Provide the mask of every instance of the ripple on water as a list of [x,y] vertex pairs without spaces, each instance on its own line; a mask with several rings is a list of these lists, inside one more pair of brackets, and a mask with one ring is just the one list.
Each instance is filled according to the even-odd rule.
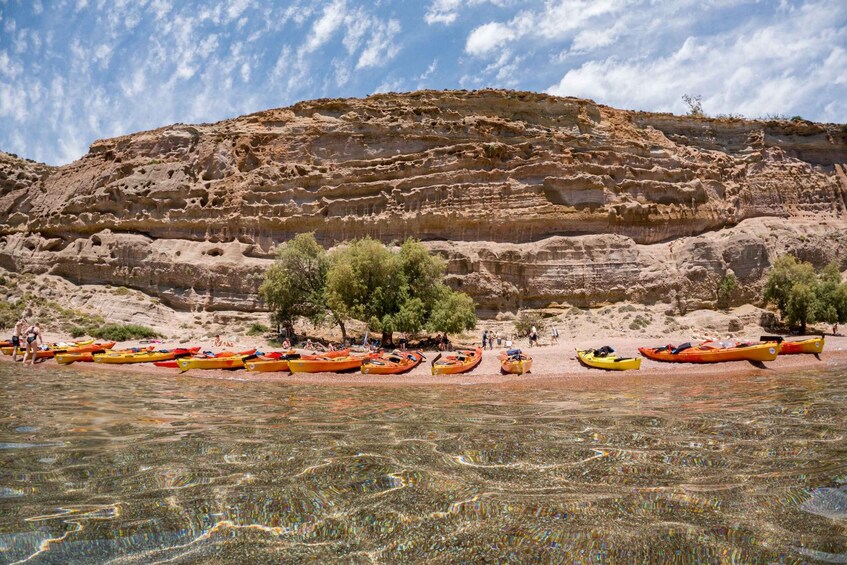
[[297,387],[266,383],[46,372],[36,384],[0,365],[6,388],[20,400],[0,427],[0,542],[1,560],[20,560],[39,552],[44,562],[85,563],[120,558],[129,563],[173,560],[226,562],[319,561],[442,561],[773,562],[808,559],[836,562],[847,554],[844,542],[847,455],[839,438],[847,437],[847,416],[836,394],[847,387],[847,375],[737,379],[711,383],[654,382],[632,390],[511,390],[486,388],[390,389]]

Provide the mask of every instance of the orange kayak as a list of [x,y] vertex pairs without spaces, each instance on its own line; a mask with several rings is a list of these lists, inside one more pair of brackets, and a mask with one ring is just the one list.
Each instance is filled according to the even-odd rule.
[[[192,355],[193,358],[203,358],[226,357],[237,355],[251,355],[255,352],[255,348],[247,351],[236,353],[229,351],[222,352],[215,354],[209,354],[205,353]],[[179,367],[177,359],[173,359],[169,360],[159,361],[154,362],[154,366],[165,368],[177,368]]]
[[510,350],[502,353],[498,357],[501,362],[501,371],[505,374],[523,374],[531,371],[532,364],[532,358],[524,354],[519,350]]
[[432,364],[432,375],[449,374],[456,374],[468,372],[477,366],[481,361],[483,351],[481,347],[474,350],[460,350],[444,358],[436,357]]
[[639,352],[647,358],[659,361],[697,363],[709,363],[731,361],[774,361],[778,355],[780,348],[778,342],[771,342],[747,344],[740,344],[724,347],[719,342],[706,342],[697,346],[665,346],[657,348],[639,348]]
[[366,359],[361,366],[361,372],[364,374],[399,374],[407,372],[420,364],[425,357],[421,351],[405,352],[395,351],[391,353],[383,353],[376,357]]
[[779,354],[817,354],[823,351],[825,340],[824,336],[816,337],[802,340],[792,341],[781,341]]
[[354,356],[337,357],[319,356],[309,359],[310,358],[289,359],[289,370],[293,373],[301,372],[303,373],[336,372],[357,369],[361,367],[368,355],[358,355]]

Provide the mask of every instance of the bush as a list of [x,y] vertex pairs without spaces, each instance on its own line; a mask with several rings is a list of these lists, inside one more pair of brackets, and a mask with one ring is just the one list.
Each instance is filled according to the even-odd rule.
[[72,326],[69,331],[71,337],[76,338],[82,337],[88,334],[85,328],[78,326]]
[[543,316],[538,311],[521,310],[518,315],[514,323],[516,333],[520,336],[525,336],[529,334],[533,325],[534,326],[540,335],[544,326]]
[[717,305],[721,308],[727,308],[731,305],[733,297],[738,287],[737,280],[733,272],[729,272],[722,280],[717,289]]
[[113,292],[115,295],[119,295],[124,296],[129,295],[133,292],[132,291],[126,287],[122,286],[116,288]]
[[246,333],[246,335],[251,336],[259,336],[263,335],[269,331],[269,327],[264,325],[260,323],[253,323],[249,328]]
[[126,341],[138,339],[145,339],[149,338],[160,337],[160,334],[151,328],[145,326],[134,324],[123,324],[114,323],[92,328],[87,328],[86,333],[91,336],[100,339],[112,341]]

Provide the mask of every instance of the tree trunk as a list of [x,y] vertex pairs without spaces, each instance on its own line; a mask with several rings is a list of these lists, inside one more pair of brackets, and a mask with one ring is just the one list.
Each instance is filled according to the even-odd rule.
[[804,319],[800,321],[800,333],[801,335],[805,335],[806,333],[806,320]]
[[339,326],[342,334],[342,345],[346,345],[347,340],[346,327],[343,318],[333,311],[332,314],[336,322]]
[[382,348],[393,347],[393,333],[383,331],[380,344]]

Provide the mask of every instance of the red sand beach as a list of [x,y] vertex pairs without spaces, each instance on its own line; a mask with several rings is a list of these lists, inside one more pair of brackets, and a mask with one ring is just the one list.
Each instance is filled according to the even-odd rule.
[[[663,363],[643,359],[640,371],[613,372],[583,367],[576,358],[575,348],[597,347],[603,344],[600,340],[564,341],[558,344],[522,349],[534,359],[532,372],[524,375],[501,375],[497,350],[486,350],[480,365],[472,371],[464,374],[432,376],[429,363],[438,352],[426,351],[427,360],[408,374],[387,376],[365,375],[358,372],[342,373],[291,374],[287,373],[255,373],[244,370],[195,370],[182,374],[176,369],[159,368],[151,364],[121,365],[104,365],[92,363],[77,363],[67,366],[58,365],[50,359],[24,370],[32,370],[34,375],[44,370],[75,372],[88,371],[128,374],[267,382],[307,385],[372,386],[460,386],[475,385],[515,386],[548,386],[555,383],[583,384],[637,381],[660,378],[700,379],[750,375],[765,375],[811,370],[847,367],[847,336],[827,336],[824,350],[819,359],[812,355],[785,355],[765,364],[765,368],[759,368],[745,361],[713,364],[693,364]],[[642,346],[657,346],[680,341],[639,338],[617,338],[608,341],[621,355],[638,356],[637,347]],[[268,350],[259,340],[245,341],[227,349],[238,350],[256,346]],[[116,348],[135,346],[137,342],[117,344]],[[162,348],[175,347],[179,344],[166,342],[161,344]],[[210,343],[199,343],[206,349],[213,349]],[[3,361],[11,363],[11,356],[2,356]],[[48,336],[50,340],[62,337]]]

